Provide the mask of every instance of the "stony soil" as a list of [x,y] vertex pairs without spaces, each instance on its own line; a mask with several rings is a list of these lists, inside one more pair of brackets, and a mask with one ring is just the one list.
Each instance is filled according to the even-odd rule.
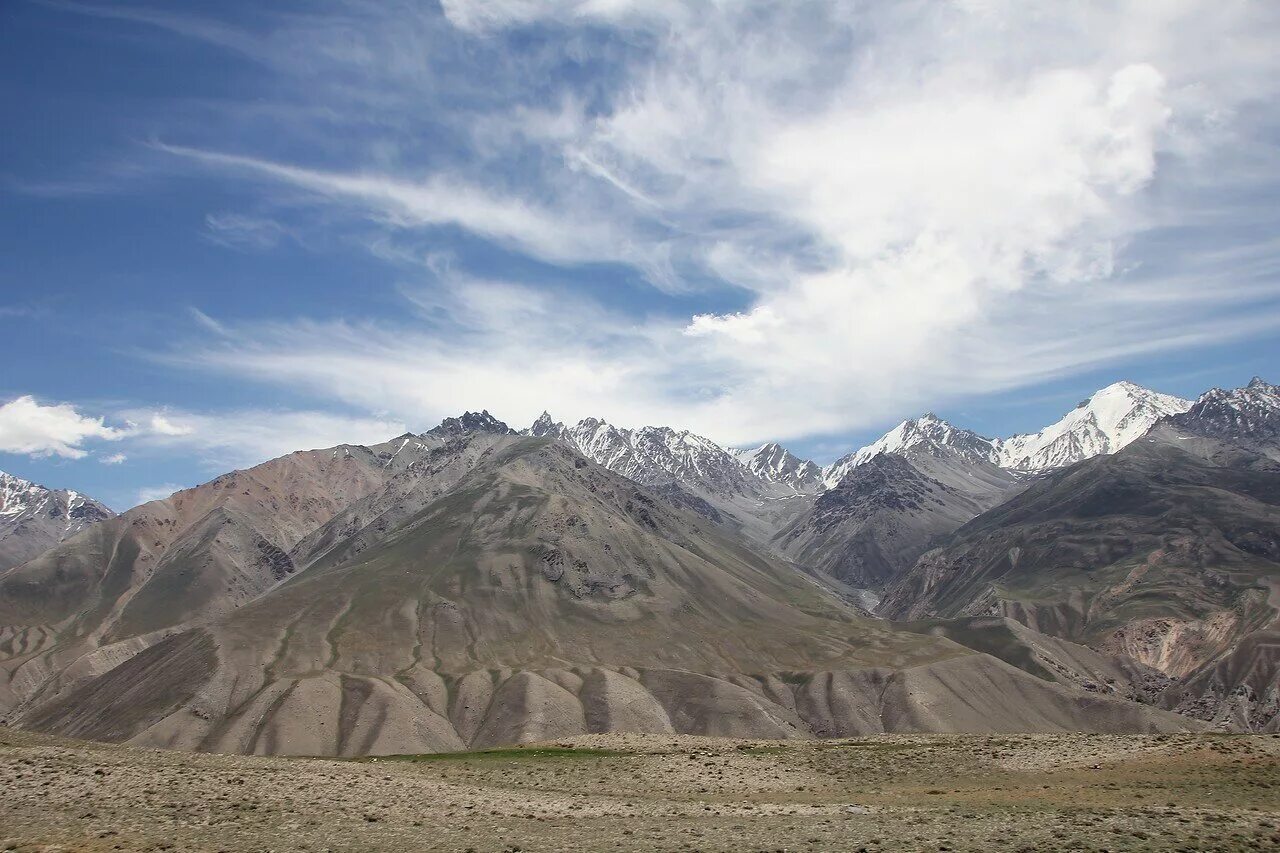
[[0,729],[0,850],[386,851],[417,850],[533,851],[546,850],[1211,850],[1280,848],[1280,735],[1157,735],[886,736],[842,741],[772,742],[664,736],[599,736],[486,752],[349,761],[250,757],[158,751],[85,743]]

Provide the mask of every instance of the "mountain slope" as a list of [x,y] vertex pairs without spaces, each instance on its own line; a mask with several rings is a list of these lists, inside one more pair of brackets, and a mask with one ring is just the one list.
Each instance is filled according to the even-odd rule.
[[[903,422],[879,439],[823,469],[824,493],[811,508],[799,514],[772,539],[775,545],[807,569],[875,591],[907,570],[921,554],[976,515],[999,504],[1021,489],[1029,475],[1118,450],[1146,432],[1160,417],[1186,409],[1189,403],[1122,381],[1099,391],[1057,423],[1036,434],[993,440],[954,426],[931,413]],[[901,458],[902,464],[881,460]]]
[[[885,731],[990,730],[1171,730],[1186,726],[1179,718],[1044,679],[948,640],[868,620],[786,565],[757,553],[705,518],[673,508],[642,487],[594,464],[561,442],[490,433],[473,466],[438,495],[391,478],[321,524],[295,574],[249,603],[190,624],[116,665],[22,696],[9,717],[17,725],[71,735],[193,749],[321,755],[437,751],[610,731],[804,737]],[[363,548],[342,548],[338,527],[364,539]]]
[[1000,500],[1015,484],[1014,480],[988,462],[969,470],[969,463],[921,454],[913,461],[898,453],[882,453],[850,469],[836,486],[817,497],[813,506],[780,531],[772,543],[801,566],[858,589],[878,590],[909,568],[928,547]]
[[[1114,653],[1124,653],[1175,678],[1186,678],[1233,653],[1248,636],[1273,628],[1280,603],[1272,597],[1273,586],[1280,578],[1280,466],[1265,457],[1179,432],[1171,425],[1162,425],[1115,455],[1098,457],[1050,474],[1017,496],[959,529],[950,544],[926,555],[887,591],[879,612],[899,618],[993,613],[1010,616],[1035,629]],[[1215,706],[1200,710],[1212,717]]]
[[941,538],[1017,489],[1021,478],[994,465],[995,450],[991,440],[927,414],[919,419],[906,421],[874,443],[835,462],[823,471],[826,490],[816,499],[812,508],[800,513],[772,539],[774,546],[803,567],[858,589],[877,591],[912,565],[919,556]]
[[422,436],[406,435],[372,447],[345,445],[324,450],[300,451],[146,504],[94,526],[30,561],[0,574],[0,711],[65,689],[115,666],[185,625],[214,619],[248,603],[300,570],[290,550],[355,501],[407,476],[416,482],[439,476],[456,480],[460,473],[439,460],[459,456],[475,461],[476,450],[510,435],[510,429],[489,418],[479,431],[458,431],[450,421]]

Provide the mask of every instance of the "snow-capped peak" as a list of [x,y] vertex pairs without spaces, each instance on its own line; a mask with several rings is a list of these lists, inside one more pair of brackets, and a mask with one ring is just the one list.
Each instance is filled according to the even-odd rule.
[[823,480],[826,488],[834,488],[848,472],[881,454],[908,456],[919,453],[935,456],[952,456],[971,462],[994,462],[996,453],[994,442],[969,430],[959,428],[929,412],[918,418],[904,421],[876,441],[836,461],[823,470]]
[[0,471],[0,569],[24,561],[83,529],[90,524],[114,516],[113,512],[103,505],[75,491],[51,489]]
[[758,477],[767,481],[788,486],[799,492],[813,492],[820,487],[822,480],[822,471],[814,462],[801,459],[777,443],[771,442],[755,448],[730,451],[742,465]]
[[1193,404],[1188,400],[1150,390],[1127,381],[1121,381],[1100,389],[1057,422],[1036,433],[1019,435],[996,443],[999,464],[1003,467],[1027,471],[1034,471],[1065,466],[1097,455],[1114,453],[1145,434],[1161,418],[1187,411]]
[[564,430],[564,425],[554,421],[549,412],[544,410],[541,414],[524,433],[536,437],[555,436]]
[[1197,434],[1262,446],[1270,449],[1263,451],[1273,454],[1280,450],[1280,388],[1255,376],[1245,387],[1236,389],[1214,388],[1202,395],[1188,411],[1172,418],[1172,423],[1180,429]]
[[711,440],[686,430],[676,430],[669,427],[649,426],[634,429],[620,428],[598,418],[586,418],[571,426],[554,421],[545,411],[522,435],[558,438],[599,464],[634,481],[647,485],[663,485],[675,482],[714,493],[743,493],[749,491],[749,473],[734,456]]
[[[673,482],[718,494],[759,494],[773,483],[800,493],[811,493],[834,487],[852,469],[884,453],[918,460],[926,457],[1030,472],[1068,465],[1099,454],[1113,453],[1145,434],[1161,418],[1188,411],[1191,402],[1123,381],[1102,388],[1057,422],[1035,434],[1017,435],[1008,439],[991,439],[954,425],[930,412],[902,422],[875,441],[823,468],[799,458],[774,441],[747,449],[726,450],[711,440],[691,432],[664,427],[620,428],[598,418],[586,418],[571,426],[556,421],[545,411],[521,434],[561,439],[603,466],[645,485],[661,485]],[[1280,399],[1276,388],[1257,378],[1245,389],[1220,393],[1237,395],[1242,399]]]

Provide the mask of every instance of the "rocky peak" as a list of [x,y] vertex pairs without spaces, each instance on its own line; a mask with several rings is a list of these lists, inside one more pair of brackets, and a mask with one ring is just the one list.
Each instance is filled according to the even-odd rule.
[[565,428],[563,424],[555,421],[548,412],[544,410],[528,429],[524,430],[523,434],[535,437],[557,437],[563,433]]
[[823,480],[828,489],[835,487],[849,471],[870,461],[881,454],[896,455],[909,458],[914,455],[921,454],[947,458],[958,458],[972,463],[993,461],[996,452],[993,441],[969,430],[956,427],[931,412],[927,412],[918,418],[904,421],[876,441],[840,459],[823,470]]
[[104,505],[75,491],[50,489],[30,481],[0,471],[0,570],[24,561],[79,532],[91,524],[113,517],[114,513]]
[[886,509],[902,510],[919,509],[921,500],[935,488],[943,491],[946,487],[932,481],[920,472],[902,455],[890,453],[880,453],[850,471],[835,485],[821,495],[815,505],[815,517],[826,523],[834,518],[855,511],[861,518]]
[[821,469],[813,462],[799,458],[776,442],[771,442],[752,449],[731,451],[739,462],[752,473],[766,481],[781,484],[792,488],[799,492],[812,492],[820,489],[822,477]]
[[585,418],[572,425],[556,422],[545,412],[521,434],[556,438],[568,444],[584,456],[618,474],[645,485],[661,487],[676,482],[695,491],[716,493],[745,491],[749,474],[733,456],[710,440],[686,430],[677,430],[663,426],[648,426],[635,429],[619,428],[599,418]]
[[436,427],[428,431],[424,435],[442,438],[454,437],[477,432],[500,434],[515,434],[514,430],[492,416],[486,409],[478,413],[465,412],[460,417],[446,418]]
[[1263,446],[1270,454],[1280,450],[1280,388],[1255,376],[1245,387],[1236,389],[1212,389],[1204,394],[1186,412],[1170,418],[1170,422],[1183,431],[1215,438]]

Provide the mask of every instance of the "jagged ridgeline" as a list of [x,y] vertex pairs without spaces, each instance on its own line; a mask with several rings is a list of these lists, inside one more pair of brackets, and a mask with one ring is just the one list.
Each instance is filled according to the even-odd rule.
[[870,618],[782,560],[750,547],[727,526],[684,508],[582,456],[564,441],[520,435],[483,413],[445,422],[437,429],[370,448],[348,446],[296,453],[141,507],[106,521],[0,578],[7,721],[20,726],[80,737],[191,749],[320,755],[439,751],[606,731],[668,732],[775,737],[839,736],[882,731],[1173,730],[1195,723],[1112,695],[1090,693],[1019,658],[1016,640],[1000,640],[988,655],[928,627],[891,625]]
[[74,491],[51,489],[0,471],[0,571],[27,561],[64,540],[76,535],[90,525],[114,515],[112,511],[97,501]]

